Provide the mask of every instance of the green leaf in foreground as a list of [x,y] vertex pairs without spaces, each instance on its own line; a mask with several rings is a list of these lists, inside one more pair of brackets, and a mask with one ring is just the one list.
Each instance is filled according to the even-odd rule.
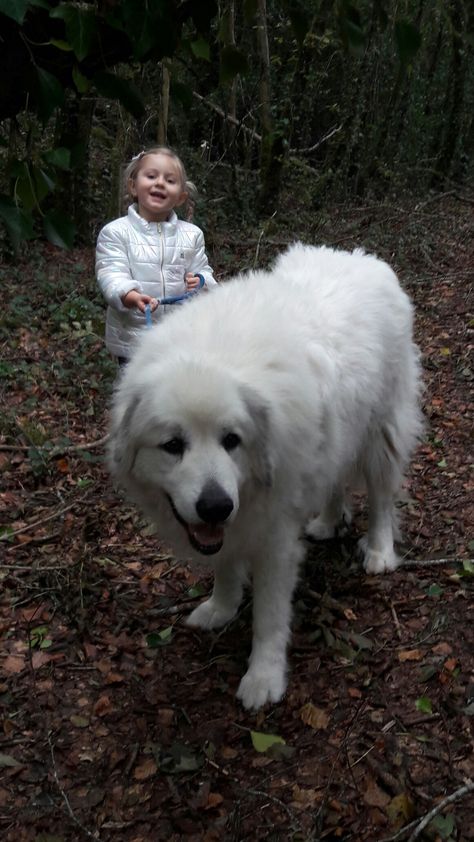
[[15,20],[17,23],[22,24],[29,4],[28,0],[0,0],[0,13]]
[[442,595],[444,591],[444,589],[434,582],[432,585],[430,585],[427,591],[427,595],[431,597],[437,597]]
[[257,752],[264,753],[275,744],[285,745],[286,741],[280,736],[261,732],[252,731],[250,732],[253,746]]
[[423,713],[430,714],[432,713],[432,705],[430,700],[427,696],[423,696],[416,699],[415,706],[417,710]]
[[13,756],[1,753],[0,754],[0,768],[4,767],[19,768],[22,764],[16,760]]
[[146,636],[146,641],[148,648],[157,648],[169,644],[171,641],[173,629],[174,627],[170,626],[165,629],[159,632],[153,632]]
[[62,106],[64,99],[64,90],[58,79],[48,71],[43,68],[36,66],[35,88],[37,105],[37,112],[40,119],[44,125],[46,124],[56,108]]
[[48,239],[52,244],[62,248],[68,249],[72,248],[76,231],[74,222],[63,214],[57,211],[53,211],[45,215],[44,220],[44,230]]
[[429,827],[434,829],[439,836],[443,839],[447,839],[452,837],[453,830],[455,829],[455,822],[453,814],[446,815],[448,816],[439,815],[432,819],[429,825]]
[[145,105],[141,93],[133,83],[112,73],[104,72],[100,72],[94,78],[94,82],[100,94],[105,97],[112,99],[117,99],[134,117],[139,118],[145,113]]

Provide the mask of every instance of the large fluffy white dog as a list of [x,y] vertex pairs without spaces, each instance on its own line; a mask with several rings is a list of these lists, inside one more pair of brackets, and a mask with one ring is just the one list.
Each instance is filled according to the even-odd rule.
[[162,324],[146,333],[115,392],[109,460],[113,475],[157,526],[160,537],[169,541],[183,557],[208,557],[216,573],[212,596],[191,613],[188,624],[207,629],[223,626],[236,614],[247,578],[253,582],[253,644],[247,672],[242,679],[237,693],[246,709],[280,700],[286,687],[286,652],[289,636],[292,595],[304,550],[303,533],[317,539],[331,537],[346,510],[345,489],[355,479],[364,478],[369,495],[369,528],[363,544],[365,570],[371,574],[392,570],[399,564],[393,545],[394,497],[419,430],[419,355],[412,339],[412,305],[387,264],[358,250],[351,253],[296,244],[279,257],[270,271],[255,271],[235,278],[173,312]]

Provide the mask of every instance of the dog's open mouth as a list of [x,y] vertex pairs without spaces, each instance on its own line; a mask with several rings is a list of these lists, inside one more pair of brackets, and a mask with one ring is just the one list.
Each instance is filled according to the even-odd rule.
[[171,508],[177,520],[185,529],[192,547],[202,554],[207,555],[211,555],[217,553],[222,548],[224,540],[224,530],[221,525],[207,524],[204,523],[192,524],[187,523],[181,516],[174,505],[172,498],[168,496]]
[[223,547],[224,531],[222,527],[218,526],[203,524],[185,524],[191,545],[202,554],[209,555],[217,553]]

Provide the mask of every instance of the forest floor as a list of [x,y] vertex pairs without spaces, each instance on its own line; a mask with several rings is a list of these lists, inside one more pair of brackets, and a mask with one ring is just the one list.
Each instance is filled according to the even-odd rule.
[[[413,460],[401,500],[406,565],[389,576],[367,577],[356,558],[355,545],[366,518],[363,498],[356,500],[356,515],[349,536],[310,549],[295,599],[289,689],[282,703],[257,713],[245,713],[234,697],[250,649],[251,619],[248,601],[230,626],[218,633],[197,633],[184,626],[183,617],[211,588],[210,574],[176,558],[110,485],[99,442],[106,434],[106,407],[115,371],[101,343],[103,308],[95,290],[91,250],[60,252],[50,246],[30,246],[23,259],[0,266],[3,300],[0,334],[2,393],[0,452],[1,491],[0,704],[0,834],[3,842],[67,842],[90,839],[112,842],[148,842],[268,840],[278,841],[474,840],[474,584],[473,500],[469,458],[472,429],[472,347],[473,217],[472,198],[450,194],[422,202],[331,208],[311,233],[312,241],[349,248],[360,244],[391,262],[416,303],[416,336],[423,354],[427,432]],[[209,238],[210,260],[221,280],[257,258],[264,263],[284,245],[285,234],[267,231],[250,239]]]

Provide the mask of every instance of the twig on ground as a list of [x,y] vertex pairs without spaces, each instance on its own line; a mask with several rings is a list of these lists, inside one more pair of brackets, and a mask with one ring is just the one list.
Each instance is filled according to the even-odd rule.
[[384,600],[386,604],[390,609],[395,626],[398,639],[402,641],[402,632],[401,627],[395,607],[393,601],[389,600]]
[[460,564],[466,563],[474,564],[474,559],[452,558],[444,558],[440,559],[405,559],[400,567],[419,566],[428,566],[432,565],[435,566],[439,565]]
[[130,772],[136,761],[138,754],[140,748],[139,743],[134,743],[131,748],[131,749],[128,761],[123,774],[125,779],[129,776]]
[[290,151],[291,155],[298,154],[308,154],[313,152],[317,149],[328,140],[335,134],[341,131],[343,127],[343,123],[339,124],[341,125],[335,127],[325,134],[323,137],[310,147],[300,148],[291,148]]
[[268,225],[273,219],[278,211],[275,211],[265,225],[263,226],[258,239],[256,251],[254,260],[253,265],[253,269],[257,269],[259,255],[260,251],[261,241],[266,232]]
[[456,194],[456,190],[453,189],[449,191],[437,193],[436,195],[430,197],[424,201],[416,204],[414,210],[418,211],[421,209],[434,202],[443,200],[443,199]]
[[48,741],[50,749],[53,771],[54,780],[65,804],[67,812],[72,820],[82,831],[88,838],[95,840],[99,840],[98,834],[93,834],[78,820],[73,811],[67,796],[60,783],[59,777],[56,765],[54,753],[54,748],[51,739],[51,730],[48,734]]
[[83,450],[88,451],[105,445],[109,438],[109,434],[105,434],[101,439],[87,443],[71,445],[67,445],[63,447],[58,446],[51,449],[45,446],[33,445],[24,445],[16,444],[14,445],[0,444],[0,451],[9,451],[16,452],[23,451],[27,452],[33,447],[38,452],[46,455],[51,458],[66,454]]
[[283,809],[289,817],[296,828],[300,830],[301,825],[296,816],[294,812],[280,799],[262,790],[246,788],[245,793],[259,797],[263,797],[267,799],[271,802],[277,805]]
[[442,800],[420,820],[420,817],[414,820],[402,828],[393,836],[385,838],[379,842],[396,842],[404,836],[414,828],[413,832],[410,836],[407,842],[415,842],[425,828],[435,816],[441,812],[445,807],[463,797],[468,793],[474,790],[474,781],[467,779],[464,785]]
[[8,541],[17,535],[28,531],[49,521],[61,516],[74,507],[79,502],[84,503],[86,498],[84,497],[64,507],[56,512],[38,520],[17,529],[11,532],[6,532],[0,536],[0,541]]
[[408,842],[414,842],[420,835],[423,830],[436,815],[444,809],[448,805],[458,800],[468,793],[474,790],[474,781],[468,779],[463,786],[445,798],[440,802],[430,811],[425,815],[409,838]]

